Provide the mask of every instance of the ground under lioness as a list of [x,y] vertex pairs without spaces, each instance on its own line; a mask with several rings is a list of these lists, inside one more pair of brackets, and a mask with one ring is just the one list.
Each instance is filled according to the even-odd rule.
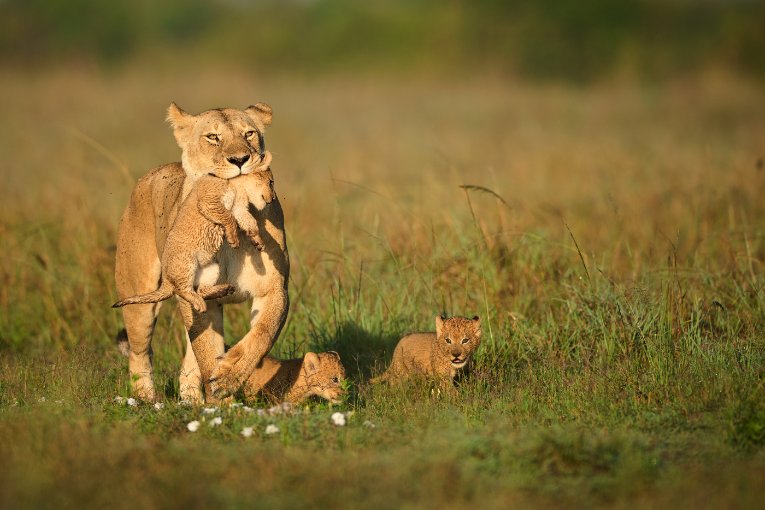
[[129,297],[111,305],[117,307],[133,304],[158,302],[170,298],[174,293],[191,304],[197,312],[206,312],[205,300],[222,297],[233,292],[235,288],[229,284],[217,285],[196,291],[198,270],[213,262],[222,245],[224,237],[231,247],[238,248],[237,224],[259,250],[263,245],[256,221],[249,211],[250,203],[259,211],[274,199],[273,176],[269,167],[272,155],[266,150],[261,166],[252,173],[227,180],[210,175],[201,177],[182,204],[173,226],[168,235],[162,261],[162,279],[160,287],[152,292]]
[[[337,352],[330,351],[321,353],[308,352],[302,358],[279,360],[271,356],[265,356],[246,381],[242,388],[245,397],[251,400],[261,395],[273,403],[289,402],[297,405],[314,395],[338,404],[344,393],[343,384],[345,377],[345,371]],[[190,349],[185,357],[180,376],[181,393],[188,401],[198,403],[196,395],[201,384],[199,368]]]
[[379,377],[371,380],[371,382],[396,382],[415,376],[437,379],[446,386],[450,386],[458,371],[466,366],[472,354],[480,343],[481,337],[480,319],[476,316],[471,319],[460,317],[443,318],[435,316],[436,333],[412,333],[402,338],[395,347],[390,367]]

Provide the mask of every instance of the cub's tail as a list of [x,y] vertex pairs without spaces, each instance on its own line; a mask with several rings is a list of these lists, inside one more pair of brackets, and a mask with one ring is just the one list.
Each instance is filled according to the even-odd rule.
[[377,384],[384,383],[388,381],[390,376],[388,372],[386,370],[386,372],[380,375],[369,380],[369,383],[373,384]]
[[158,289],[152,292],[134,296],[124,299],[113,304],[112,307],[115,308],[131,304],[135,304],[156,303],[170,298],[174,293],[172,284],[165,280],[164,280]]

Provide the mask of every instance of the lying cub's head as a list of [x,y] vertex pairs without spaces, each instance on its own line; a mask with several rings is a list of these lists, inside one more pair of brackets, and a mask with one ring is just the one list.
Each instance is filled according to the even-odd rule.
[[444,358],[448,359],[452,367],[457,368],[464,367],[472,353],[480,345],[481,335],[480,319],[476,316],[471,319],[459,317],[444,318],[436,315],[436,347]]
[[344,392],[342,387],[345,377],[345,371],[338,353],[333,351],[318,353],[309,352],[305,354],[302,368],[301,369],[300,377],[305,379],[305,384],[307,390],[304,399],[314,395],[328,400],[333,403],[339,403]]
[[185,112],[174,103],[170,104],[167,117],[173,128],[175,138],[182,151],[182,164],[186,174],[193,178],[208,174],[227,179],[250,173],[261,167],[266,153],[263,132],[272,122],[272,109],[266,104],[261,102],[242,111],[234,109],[216,109],[205,111],[198,115],[192,115]]

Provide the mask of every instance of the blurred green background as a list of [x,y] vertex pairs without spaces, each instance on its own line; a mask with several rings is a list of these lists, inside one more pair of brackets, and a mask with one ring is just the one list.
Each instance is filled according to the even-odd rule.
[[244,60],[252,71],[325,73],[346,72],[414,72],[459,77],[467,73],[492,72],[533,79],[589,82],[623,74],[632,79],[656,79],[713,67],[765,78],[765,2],[753,0],[729,1],[656,0],[438,1],[388,1],[304,0],[248,2],[244,0],[95,1],[91,0],[7,0],[0,2],[0,60],[3,66],[30,67],[86,62],[107,68],[122,66],[137,59],[167,65],[169,59],[182,59],[241,67]]

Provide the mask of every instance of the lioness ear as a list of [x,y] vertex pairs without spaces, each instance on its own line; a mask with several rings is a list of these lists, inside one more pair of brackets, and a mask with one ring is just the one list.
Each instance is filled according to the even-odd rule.
[[335,357],[339,360],[340,360],[340,356],[338,352],[334,351],[327,351],[327,354],[333,355]]
[[194,116],[187,113],[179,107],[176,103],[172,102],[168,108],[166,120],[171,124],[175,138],[179,146],[183,149],[187,143],[193,123]]
[[269,105],[265,103],[260,102],[248,107],[245,111],[246,113],[258,121],[263,124],[264,127],[269,127],[272,122],[272,109]]
[[307,376],[314,375],[319,369],[320,361],[316,353],[311,352],[307,352],[304,357],[304,361],[303,365]]

